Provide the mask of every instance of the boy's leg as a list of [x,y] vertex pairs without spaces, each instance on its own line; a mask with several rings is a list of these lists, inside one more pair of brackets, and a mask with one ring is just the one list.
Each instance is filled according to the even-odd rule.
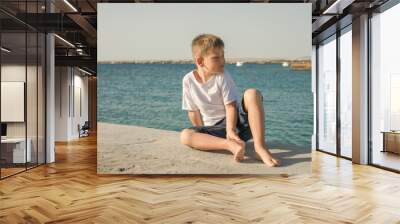
[[243,141],[242,143],[235,141],[226,139],[203,133],[199,133],[193,130],[189,129],[184,129],[181,133],[180,140],[181,138],[181,143],[190,147],[195,148],[201,150],[220,150],[222,149],[227,150],[233,154],[236,161],[240,161],[244,158],[245,144]]
[[280,164],[279,160],[275,159],[271,154],[268,149],[265,143],[264,111],[262,100],[262,96],[260,92],[256,89],[252,88],[253,89],[247,89],[244,93],[244,108],[248,114],[248,119],[253,138],[255,150],[259,156],[260,156],[264,163],[270,166],[276,166]]

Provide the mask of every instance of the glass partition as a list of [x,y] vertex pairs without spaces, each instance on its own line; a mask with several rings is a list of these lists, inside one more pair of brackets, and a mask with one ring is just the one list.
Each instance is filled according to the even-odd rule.
[[38,122],[37,104],[38,92],[37,84],[38,74],[37,61],[38,63],[37,50],[37,45],[38,37],[36,32],[28,32],[27,35],[27,83],[27,96],[26,100],[27,105],[26,109],[27,113],[27,148],[30,152],[30,158],[27,164],[28,168],[32,167],[37,165],[37,152],[38,146],[37,142]]
[[[46,57],[45,46],[46,42],[45,38],[45,34],[26,24],[10,16],[0,12],[0,41],[1,51],[0,64],[1,98],[0,97],[1,124],[0,165],[0,178],[4,178],[11,175],[21,172],[45,162],[45,61]],[[44,13],[44,1],[19,1],[15,9],[17,13]],[[0,7],[15,7],[16,1],[0,2]]]
[[336,36],[334,35],[324,43],[320,44],[318,51],[318,102],[318,149],[331,153],[336,153]]
[[1,172],[2,178],[25,170],[26,168],[26,161],[30,162],[31,152],[27,147],[26,140],[26,100],[26,55],[26,36],[25,32],[15,33],[3,33],[1,35],[1,45],[2,49],[1,54],[1,104],[0,108],[1,112],[2,137],[1,142]]
[[37,79],[37,87],[38,93],[37,99],[38,103],[37,108],[37,127],[38,131],[37,136],[37,161],[39,165],[45,163],[45,157],[46,159],[45,150],[45,101],[46,97],[45,95],[46,91],[45,90],[46,86],[45,81],[46,81],[45,76],[46,55],[45,48],[46,41],[45,38],[45,34],[41,33],[38,33],[38,55],[37,74],[38,72]]

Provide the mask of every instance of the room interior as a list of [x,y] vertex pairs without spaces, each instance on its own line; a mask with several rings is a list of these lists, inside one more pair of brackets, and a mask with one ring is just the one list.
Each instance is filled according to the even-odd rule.
[[[311,174],[300,175],[250,176],[244,175],[226,176],[210,175],[175,176],[161,175],[136,176],[124,175],[97,175],[96,170],[97,72],[96,61],[97,3],[129,3],[133,4],[170,3],[176,1],[132,0],[65,0],[55,1],[45,0],[29,1],[7,0],[0,2],[0,56],[1,105],[0,184],[0,222],[11,223],[24,222],[91,222],[108,223],[112,222],[163,223],[219,222],[224,223],[274,222],[287,223],[398,223],[400,219],[398,202],[400,183],[400,104],[397,97],[400,93],[400,71],[397,54],[400,50],[399,34],[396,27],[400,20],[400,3],[395,0],[248,0],[228,1],[232,3],[266,4],[271,3],[312,3],[313,66],[312,71],[314,102],[314,127]],[[88,137],[81,137],[86,129]]]

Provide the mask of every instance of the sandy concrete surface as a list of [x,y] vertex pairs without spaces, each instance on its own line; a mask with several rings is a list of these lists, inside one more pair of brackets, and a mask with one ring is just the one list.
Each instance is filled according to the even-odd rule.
[[224,151],[213,152],[196,150],[180,144],[179,138],[180,132],[134,126],[104,123],[98,122],[97,153],[97,170],[98,174],[292,174],[307,173],[311,172],[311,149],[300,149],[288,146],[271,143],[267,141],[267,145],[274,156],[281,160],[282,166],[270,168],[261,161],[256,159],[252,140],[248,141],[246,147],[246,156],[250,157],[240,163],[234,161],[232,154]]

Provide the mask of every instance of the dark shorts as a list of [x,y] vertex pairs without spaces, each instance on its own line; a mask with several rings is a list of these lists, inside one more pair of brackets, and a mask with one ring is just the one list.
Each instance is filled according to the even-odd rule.
[[[239,136],[243,141],[247,141],[253,138],[252,137],[252,136],[250,128],[248,121],[248,115],[245,111],[243,107],[244,107],[244,99],[242,94],[242,106],[238,108],[238,118],[236,127],[237,127]],[[226,138],[226,118],[221,119],[223,120],[218,121],[215,125],[209,126],[193,126],[187,129],[191,129],[194,130],[199,133],[203,133],[212,135],[217,137]]]

